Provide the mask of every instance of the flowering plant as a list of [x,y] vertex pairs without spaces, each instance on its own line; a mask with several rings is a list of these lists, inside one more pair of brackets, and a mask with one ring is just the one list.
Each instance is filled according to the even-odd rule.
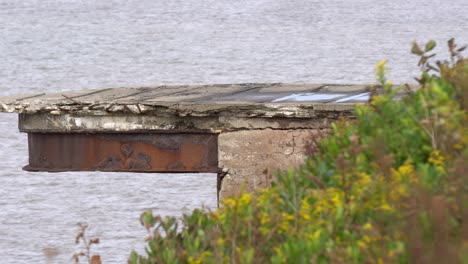
[[[330,135],[317,144],[320,150],[299,169],[278,174],[272,188],[260,190],[252,194],[247,193],[222,201],[222,206],[217,211],[196,210],[182,218],[182,225],[174,218],[155,217],[150,210],[142,215],[142,222],[150,233],[145,257],[133,252],[128,263],[364,263],[438,263],[442,259],[447,263],[468,263],[468,168],[468,144],[466,100],[468,93],[468,61],[459,55],[463,48],[458,48],[451,39],[449,43],[450,60],[432,65],[430,53],[436,44],[432,40],[423,48],[413,44],[412,52],[419,56],[422,72],[419,89],[413,90],[408,86],[396,87],[385,78],[386,60],[376,66],[376,73],[381,89],[373,92],[369,104],[356,106],[354,120],[346,120],[333,124]],[[395,100],[403,92],[407,94],[400,100]]]

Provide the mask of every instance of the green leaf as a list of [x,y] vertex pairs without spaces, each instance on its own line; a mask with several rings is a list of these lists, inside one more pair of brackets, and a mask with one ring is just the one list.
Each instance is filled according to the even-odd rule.
[[422,51],[416,42],[413,42],[412,48],[411,49],[411,53],[415,54],[420,56],[423,55],[424,52]]
[[339,205],[336,210],[335,218],[337,222],[341,221],[343,217],[344,213],[344,209],[342,205]]
[[143,213],[142,214],[140,218],[141,224],[145,226],[148,229],[154,226],[155,221],[151,210],[148,210]]
[[436,45],[436,42],[434,40],[430,40],[425,46],[425,52],[431,51]]
[[129,264],[137,264],[138,262],[138,254],[134,251],[132,251],[130,256],[129,261],[128,259]]

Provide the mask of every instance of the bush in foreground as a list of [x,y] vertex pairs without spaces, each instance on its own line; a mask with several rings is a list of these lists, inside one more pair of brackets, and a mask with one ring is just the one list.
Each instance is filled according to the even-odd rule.
[[[420,57],[422,72],[419,89],[412,91],[407,87],[395,87],[385,79],[385,61],[376,66],[377,76],[383,91],[379,93],[374,92],[368,105],[360,105],[355,108],[356,119],[339,122],[333,125],[331,135],[319,143],[319,152],[299,169],[278,175],[274,187],[251,194],[245,193],[239,197],[224,200],[221,208],[213,212],[200,209],[184,216],[181,224],[176,218],[153,216],[150,210],[142,215],[142,223],[150,233],[145,257],[132,252],[128,263],[364,263],[468,263],[468,149],[466,100],[468,93],[468,61],[459,55],[463,48],[458,48],[449,40],[450,60],[432,66],[430,53],[435,44],[432,40],[423,48],[414,43],[412,52]],[[402,100],[394,100],[403,89],[409,93]]]

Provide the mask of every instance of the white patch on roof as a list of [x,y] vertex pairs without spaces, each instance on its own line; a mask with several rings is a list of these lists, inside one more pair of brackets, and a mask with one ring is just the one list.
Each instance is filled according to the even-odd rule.
[[356,101],[368,101],[369,99],[370,92],[365,92],[367,93],[362,93],[352,96],[342,98],[334,102],[339,103],[349,101],[351,100]]
[[345,94],[341,94],[335,93],[331,94],[323,93],[303,93],[299,94],[293,94],[276,99],[271,102],[277,102],[289,100],[287,101],[296,101],[300,102],[307,101],[317,101],[330,100],[347,95]]

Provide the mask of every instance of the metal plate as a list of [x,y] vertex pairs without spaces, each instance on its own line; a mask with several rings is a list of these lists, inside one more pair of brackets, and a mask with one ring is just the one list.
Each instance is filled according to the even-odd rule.
[[28,133],[29,147],[29,165],[24,167],[25,170],[34,171],[106,171],[155,172],[218,172],[218,157],[217,134],[211,133],[120,133],[111,134],[58,133]]

